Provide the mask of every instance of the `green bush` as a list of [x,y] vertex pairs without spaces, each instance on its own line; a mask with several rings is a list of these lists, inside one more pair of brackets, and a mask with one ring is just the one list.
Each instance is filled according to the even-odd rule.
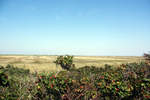
[[149,100],[150,98],[150,66],[148,63],[144,62],[139,62],[141,63],[133,63],[123,64],[118,67],[107,65],[103,68],[102,67],[88,66],[83,67],[78,69],[74,69],[69,71],[62,71],[56,75],[56,73],[48,73],[32,74],[27,70],[16,68],[15,67],[11,65],[7,65],[6,67],[1,66],[0,69],[0,77],[1,81],[0,86],[0,100],[15,100],[19,99],[28,100],[129,100]]
[[21,68],[17,68],[11,65],[7,65],[6,67],[2,67],[1,65],[0,72],[0,83],[3,83],[0,86],[0,100],[26,100],[33,97],[33,93],[34,94],[36,93],[35,89],[35,85],[33,79],[34,78],[29,72],[29,70],[26,70]]
[[[147,76],[148,76],[148,71],[150,67],[149,65],[143,62],[139,63],[136,63],[124,64],[119,67],[114,68],[113,66],[107,65],[106,64],[104,68],[100,68],[92,66],[86,66],[82,68],[71,70],[69,71],[71,72],[64,71],[59,73],[57,77],[55,77],[55,74],[50,74],[48,75],[44,74],[40,76],[38,76],[38,86],[40,87],[39,92],[39,96],[43,96],[41,98],[46,98],[47,95],[47,99],[56,99],[54,100],[60,99],[64,100],[68,99],[73,100],[87,100],[91,99],[106,100],[104,99],[113,100],[118,100],[123,99],[121,100],[128,99],[149,99],[150,97],[150,82]],[[46,90],[41,90],[44,89]],[[44,91],[46,92],[41,92]]]
[[0,86],[8,86],[9,84],[8,75],[5,73],[6,72],[1,69],[0,72]]
[[[51,74],[42,74],[38,76],[38,80],[36,81],[37,85],[38,93],[35,95],[39,97],[37,98],[45,99],[49,99],[60,100],[62,95],[66,93],[67,92],[67,88],[71,86],[72,82],[72,80],[70,79],[68,79],[64,77],[56,77],[54,73],[49,73]],[[44,88],[45,89],[44,91],[46,92],[43,92],[43,90]]]
[[73,64],[73,56],[65,55],[67,56],[58,56],[56,60],[56,61],[53,62],[57,64],[55,65],[60,65],[63,69],[68,70],[76,66]]

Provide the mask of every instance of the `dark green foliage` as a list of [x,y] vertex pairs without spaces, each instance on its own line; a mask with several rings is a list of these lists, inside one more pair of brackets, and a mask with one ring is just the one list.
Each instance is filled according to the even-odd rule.
[[[38,91],[36,95],[38,98],[44,99],[48,99],[61,100],[61,95],[66,93],[67,91],[68,86],[71,86],[72,85],[71,81],[72,82],[69,78],[61,77],[55,77],[55,74],[53,73],[49,74],[46,74],[40,75],[39,74],[38,79],[36,83],[38,83],[37,85]],[[44,91],[46,92],[43,92],[43,90],[44,88],[45,89]]]
[[[130,100],[139,99],[143,100],[143,99],[147,100],[150,99],[150,80],[147,75],[150,75],[149,71],[150,67],[147,63],[141,62],[142,63],[137,63],[123,64],[118,67],[107,65],[103,68],[91,66],[86,66],[81,68],[68,71],[64,71],[59,73],[57,77],[51,77],[54,75],[44,75],[39,79],[43,79],[38,82],[38,84],[41,89],[45,88],[47,92],[45,92],[45,94],[49,94],[48,99],[52,99],[57,100],[58,98],[64,100],[88,100],[92,99],[97,100],[125,100],[129,99]],[[43,95],[42,89],[41,91],[41,95],[39,96]],[[55,93],[56,94],[58,95],[56,97]]]
[[57,64],[55,65],[60,65],[63,69],[68,70],[69,70],[74,67],[76,66],[73,64],[73,56],[65,55],[67,56],[58,56],[56,60],[56,61],[53,62]]
[[[27,96],[31,93],[28,90],[28,88],[31,88],[29,87],[35,84],[30,84],[28,80],[26,80],[29,75],[30,75],[29,70],[27,70],[20,68],[15,68],[15,67],[11,65],[7,65],[6,67],[2,67],[1,65],[0,70],[0,100],[16,100],[20,98],[21,99],[25,99],[29,97]],[[32,88],[33,90],[34,85]]]
[[6,71],[0,70],[0,86],[8,86],[9,85],[8,76],[5,72]]
[[10,75],[14,76],[23,77],[29,75],[29,70],[26,70],[22,68],[14,67],[13,65],[9,65],[9,64],[3,69],[7,74],[8,72],[8,75],[12,76]]
[[[139,62],[141,63],[133,63],[123,64],[118,67],[113,66],[109,65],[105,65],[105,67],[86,66],[78,69],[74,69],[67,71],[62,71],[56,75],[56,73],[48,73],[34,74],[30,74],[28,70],[17,68],[11,65],[7,65],[7,67],[0,67],[0,71],[2,72],[1,76],[4,76],[1,80],[5,79],[8,80],[1,83],[0,90],[0,100],[18,100],[16,99],[23,100],[149,100],[150,98],[150,66],[148,63],[144,62]],[[9,77],[5,77],[6,74]]]

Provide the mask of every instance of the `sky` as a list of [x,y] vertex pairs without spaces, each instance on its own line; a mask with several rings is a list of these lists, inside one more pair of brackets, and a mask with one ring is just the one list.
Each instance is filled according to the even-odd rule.
[[0,54],[38,54],[59,55],[66,54],[77,55],[112,56],[142,56],[146,52],[150,51],[150,0],[0,0]]

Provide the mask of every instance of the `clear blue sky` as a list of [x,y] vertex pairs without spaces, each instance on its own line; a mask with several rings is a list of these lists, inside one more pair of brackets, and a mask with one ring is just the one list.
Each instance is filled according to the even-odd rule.
[[0,0],[0,54],[62,54],[85,55],[93,55],[116,56],[141,56],[145,52],[150,51],[150,0]]

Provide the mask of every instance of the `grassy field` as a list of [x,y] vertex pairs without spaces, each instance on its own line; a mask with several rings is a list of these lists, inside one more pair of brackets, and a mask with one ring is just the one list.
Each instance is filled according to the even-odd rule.
[[[56,60],[57,56],[27,56],[15,55],[17,56],[13,55],[1,55],[0,58],[0,65],[4,65],[4,66],[8,64],[13,64],[15,66],[27,69],[30,69],[31,72],[41,72],[46,71],[44,72],[51,71],[56,71],[63,70],[58,66],[57,68],[56,65],[52,62]],[[74,64],[75,64],[77,68],[82,67],[86,65],[92,65],[100,67],[106,64],[108,64],[118,66],[118,65],[123,63],[138,62],[143,60],[143,58],[142,57],[128,56],[75,56],[74,59]]]

